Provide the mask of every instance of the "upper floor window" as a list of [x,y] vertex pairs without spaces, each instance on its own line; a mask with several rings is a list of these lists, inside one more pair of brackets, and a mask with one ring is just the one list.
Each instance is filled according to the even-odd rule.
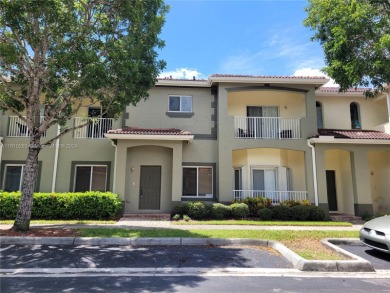
[[360,116],[359,110],[359,106],[357,103],[353,102],[350,105],[350,109],[351,125],[352,129],[361,129]]
[[192,96],[169,96],[169,112],[192,112]]
[[320,129],[324,128],[323,123],[323,119],[322,104],[320,102],[316,102],[316,106],[317,122],[317,128]]

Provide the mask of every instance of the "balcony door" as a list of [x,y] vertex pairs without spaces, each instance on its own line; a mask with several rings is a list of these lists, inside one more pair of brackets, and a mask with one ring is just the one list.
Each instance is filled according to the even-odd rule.
[[106,114],[101,115],[103,110],[99,107],[89,107],[88,110],[88,117],[91,118],[96,118],[96,121],[88,125],[87,136],[89,138],[104,138],[104,133],[107,133],[109,129],[110,131],[112,128],[112,123],[111,119],[106,119],[104,118],[108,118]]
[[253,196],[261,196],[266,197],[273,198],[275,193],[277,180],[276,179],[276,171],[274,168],[270,169],[266,169],[254,167],[252,169],[252,189],[254,193]]
[[278,137],[279,124],[278,117],[279,117],[278,112],[278,107],[270,107],[248,106],[247,108],[248,126],[248,130],[251,136],[258,138],[274,138]]

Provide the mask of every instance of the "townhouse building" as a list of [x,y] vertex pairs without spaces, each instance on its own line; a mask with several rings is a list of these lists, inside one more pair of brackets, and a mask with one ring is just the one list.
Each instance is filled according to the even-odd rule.
[[[361,216],[366,213],[390,213],[390,100],[389,87],[375,99],[366,99],[361,88],[341,93],[335,88],[322,87],[329,80],[319,77],[221,75],[215,74],[204,80],[160,79],[150,91],[150,97],[136,106],[127,106],[118,120],[107,117],[98,118],[101,112],[100,107],[83,107],[75,118],[68,122],[68,126],[76,126],[90,118],[95,122],[65,135],[54,144],[43,149],[39,158],[39,176],[36,189],[42,192],[60,192],[93,190],[114,191],[124,201],[125,214],[152,213],[170,213],[175,205],[184,201],[202,201],[227,203],[233,200],[261,196],[271,198],[274,204],[290,199],[299,200],[307,199],[327,212]],[[23,165],[27,154],[28,132],[22,120],[4,111],[0,116],[0,190],[20,190]],[[54,128],[47,130],[46,138],[53,137],[58,130]]]

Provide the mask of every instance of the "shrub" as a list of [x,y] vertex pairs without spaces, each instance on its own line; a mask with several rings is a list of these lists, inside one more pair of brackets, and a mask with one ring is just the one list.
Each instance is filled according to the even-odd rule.
[[258,211],[257,215],[261,220],[268,221],[272,219],[273,213],[271,209],[269,208],[263,208]]
[[203,219],[209,216],[210,214],[210,210],[208,206],[203,202],[189,202],[188,205],[188,216],[189,216],[193,219]]
[[317,206],[310,206],[309,209],[310,217],[309,215],[309,220],[314,221],[324,221],[325,217],[325,213],[324,210]]
[[183,215],[188,213],[188,203],[181,203],[177,205],[176,205],[173,210],[172,215],[179,214],[180,216],[184,216]]
[[[118,195],[108,192],[104,192],[90,191],[92,192],[78,193],[34,193],[31,219],[113,219],[122,208],[122,203],[118,196]],[[0,208],[1,212],[0,217],[2,219],[15,219],[21,196],[20,192],[14,192],[10,193],[6,192],[0,192]]]
[[176,221],[180,220],[181,217],[180,214],[176,214],[172,216],[172,219]]
[[244,203],[233,203],[230,207],[232,216],[236,219],[240,219],[248,217],[250,212],[249,209],[248,205]]
[[187,214],[183,215],[183,220],[187,221],[187,222],[192,219],[187,215],[185,215]]
[[248,205],[250,212],[249,216],[252,217],[257,217],[257,214],[260,209],[265,208],[269,208],[272,204],[272,200],[268,198],[260,197],[250,198],[252,197],[246,197],[248,198],[234,202],[235,203],[244,203],[247,205]]
[[280,220],[288,220],[292,217],[291,216],[290,208],[284,205],[274,205],[276,206],[272,206],[271,208],[273,215],[273,219]]
[[211,217],[214,219],[225,219],[229,217],[231,213],[231,211],[230,207],[220,203],[214,203],[211,207]]
[[291,219],[293,220],[304,221],[309,219],[310,217],[310,207],[306,205],[296,205],[290,208],[291,215]]

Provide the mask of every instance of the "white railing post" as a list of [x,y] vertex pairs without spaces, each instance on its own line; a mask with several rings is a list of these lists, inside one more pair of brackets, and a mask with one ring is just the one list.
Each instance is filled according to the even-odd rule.
[[104,137],[105,139],[104,135],[107,131],[112,129],[113,119],[114,118],[91,118],[75,117],[74,123],[75,127],[81,126],[82,125],[92,120],[94,120],[89,124],[83,127],[79,128],[74,131],[74,137],[77,138],[103,139]]

